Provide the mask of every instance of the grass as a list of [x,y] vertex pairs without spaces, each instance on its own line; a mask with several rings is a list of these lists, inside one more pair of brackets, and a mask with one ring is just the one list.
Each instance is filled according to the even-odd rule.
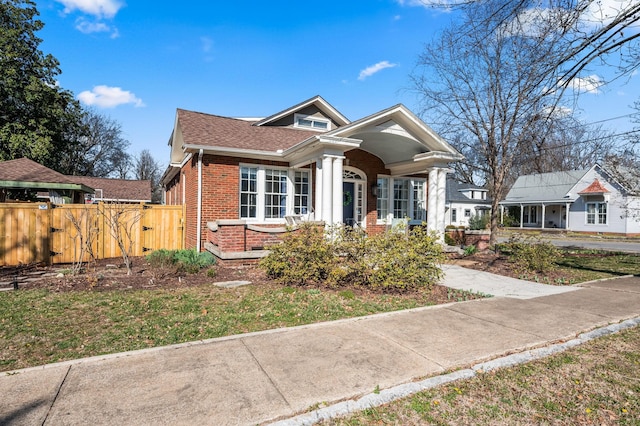
[[[94,292],[90,291],[57,293],[44,290],[24,290],[0,293],[0,371],[4,371],[72,359],[264,330],[412,308],[432,304],[429,292],[404,295],[391,295],[299,288],[272,285],[242,287],[234,289],[223,289],[205,285],[183,289]],[[467,300],[479,296],[456,291],[450,297]]]
[[592,279],[606,278],[624,275],[640,275],[640,255],[623,253],[615,253],[603,251],[585,250],[577,251],[573,251],[565,252],[564,257],[556,262],[562,270],[570,271],[577,275],[579,282],[586,281]]
[[324,425],[442,425],[545,424],[640,425],[640,326],[612,335],[603,337],[551,357],[514,367],[481,374],[474,378],[446,385],[416,394],[384,406],[372,408],[348,417],[320,423]]

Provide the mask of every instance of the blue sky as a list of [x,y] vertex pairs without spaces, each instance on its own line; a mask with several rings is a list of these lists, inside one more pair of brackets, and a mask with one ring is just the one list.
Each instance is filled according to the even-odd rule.
[[[44,40],[41,49],[54,55],[61,63],[60,85],[74,93],[83,104],[91,106],[121,123],[124,135],[131,143],[130,153],[135,155],[148,148],[164,168],[170,155],[167,143],[173,127],[176,107],[227,116],[266,116],[318,94],[352,120],[400,103],[416,111],[417,98],[410,88],[409,76],[424,45],[454,15],[425,8],[417,0],[356,0],[307,3],[279,0],[248,2],[231,2],[194,0],[185,2],[100,0],[35,0],[45,27],[38,35]],[[609,88],[581,96],[579,105],[584,120],[590,122],[630,114],[629,106],[640,96],[640,84],[635,77],[618,83]],[[605,122],[613,130],[629,130],[632,126],[627,118]]]

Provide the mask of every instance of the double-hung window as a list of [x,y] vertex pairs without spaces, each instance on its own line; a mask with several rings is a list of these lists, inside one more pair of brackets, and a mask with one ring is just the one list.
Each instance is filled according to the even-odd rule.
[[588,202],[586,204],[587,224],[603,225],[607,225],[607,204],[600,202]]
[[310,171],[262,166],[240,166],[240,218],[257,221],[278,221],[289,215],[306,213],[310,210],[311,188],[311,178]]
[[379,221],[408,218],[413,222],[423,222],[426,218],[426,179],[406,178],[379,177],[377,181],[377,189],[378,193],[377,202],[377,212]]

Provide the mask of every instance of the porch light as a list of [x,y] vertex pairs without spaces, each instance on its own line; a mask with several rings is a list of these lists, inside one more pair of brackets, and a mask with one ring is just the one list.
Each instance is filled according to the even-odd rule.
[[379,187],[377,183],[373,183],[371,186],[371,192],[372,196],[377,197],[378,197],[379,189]]

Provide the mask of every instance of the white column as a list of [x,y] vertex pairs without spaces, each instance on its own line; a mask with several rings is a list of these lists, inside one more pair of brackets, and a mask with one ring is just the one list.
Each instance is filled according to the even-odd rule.
[[523,215],[524,207],[521,203],[520,205],[520,228],[523,228]]
[[344,156],[333,158],[333,210],[332,219],[334,224],[343,223],[343,162]]
[[437,229],[437,209],[438,173],[438,169],[433,168],[429,170],[428,184],[427,205],[427,229],[431,231]]
[[318,159],[316,162],[315,199],[314,220],[318,221],[322,221],[323,189],[323,180],[322,159]]
[[570,229],[570,225],[569,221],[570,215],[569,216],[571,203],[566,203],[566,208],[565,217],[566,215],[565,224],[565,229],[568,230]]
[[333,171],[332,158],[328,156],[324,156],[322,160],[322,206],[321,204],[322,212],[322,219],[326,225],[331,225],[333,222],[332,216],[333,210],[332,211],[333,189]]
[[438,183],[437,198],[436,229],[439,234],[440,241],[444,241],[445,219],[446,190],[446,181],[447,169],[438,169]]
[[541,228],[544,229],[545,227],[545,221],[546,207],[544,203],[542,203],[542,217]]

